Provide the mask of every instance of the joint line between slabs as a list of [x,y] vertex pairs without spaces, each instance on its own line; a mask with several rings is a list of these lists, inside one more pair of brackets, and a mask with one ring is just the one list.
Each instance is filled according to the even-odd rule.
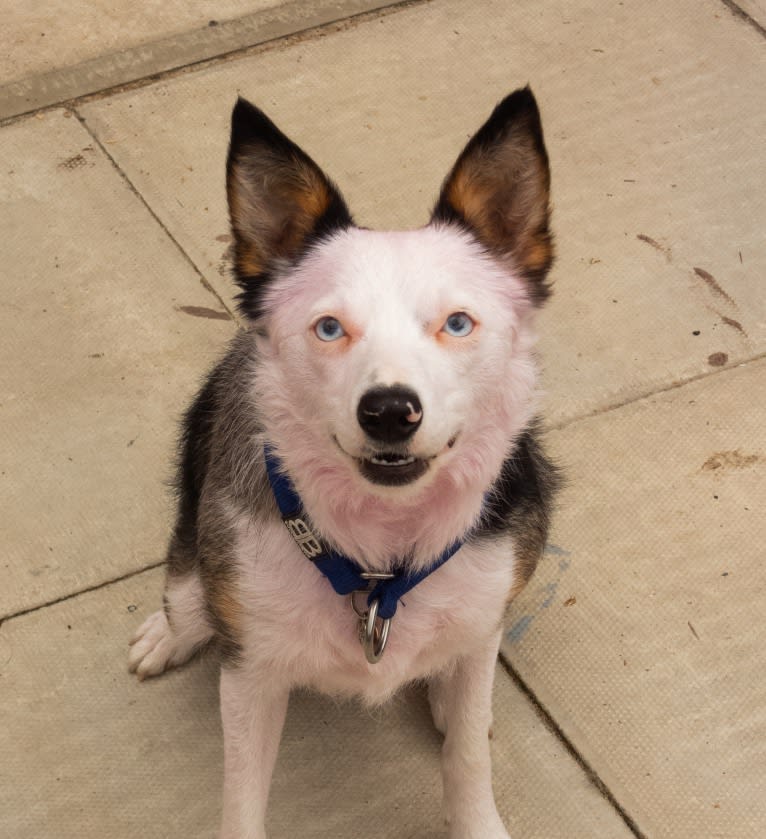
[[685,379],[632,396],[618,402],[605,405],[561,421],[546,425],[545,431],[559,431],[579,422],[616,411],[634,404],[675,390],[679,390],[687,386],[703,380],[711,379],[766,359],[766,351],[723,368],[693,375]]
[[151,564],[117,577],[70,593],[43,603],[12,613],[0,617],[0,626],[7,622],[42,610],[76,598],[82,595],[97,591],[127,580],[147,572],[164,566],[166,562],[162,561],[157,563]]
[[734,16],[751,25],[761,36],[766,37],[766,29],[746,11],[739,6],[734,0],[720,0]]
[[216,298],[219,304],[229,315],[235,323],[239,323],[239,318],[230,306],[225,302],[172,233],[133,183],[88,124],[86,118],[75,108],[70,108],[72,112],[125,183],[133,194],[141,203],[168,238],[175,246],[189,266],[193,269],[203,287]]
[[596,772],[574,745],[555,720],[503,653],[499,657],[501,663],[515,685],[533,706],[538,716],[546,727],[557,739],[585,773],[588,779],[596,788],[600,794],[614,809],[636,839],[648,839]]
[[[123,92],[139,89],[176,78],[188,72],[195,72],[226,62],[250,56],[285,42],[289,45],[297,39],[312,39],[349,24],[364,23],[416,6],[433,2],[433,0],[390,0],[370,9],[362,10],[316,22],[302,22],[282,33],[270,35],[208,55],[203,54],[153,70],[148,69],[112,82],[100,88],[86,89],[8,114],[0,119],[0,127],[30,116],[59,108],[75,109],[79,104],[102,100]],[[140,52],[142,47],[138,46],[100,56],[73,66],[60,68],[62,73],[69,73],[83,66],[91,64],[121,52]],[[204,32],[204,27],[144,45],[145,47],[160,48],[164,41]],[[220,23],[221,27],[231,28],[240,20],[248,20],[259,13]],[[263,14],[267,15],[275,10],[267,10]],[[20,82],[37,78],[33,76]]]

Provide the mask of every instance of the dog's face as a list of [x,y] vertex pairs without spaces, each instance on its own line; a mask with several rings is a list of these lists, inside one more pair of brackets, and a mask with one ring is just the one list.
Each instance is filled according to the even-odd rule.
[[267,368],[277,377],[269,403],[282,402],[295,436],[311,436],[334,459],[348,462],[365,482],[381,487],[401,487],[429,479],[461,449],[475,449],[475,439],[488,433],[487,425],[513,408],[503,403],[519,394],[505,385],[515,377],[514,362],[526,356],[530,345],[529,300],[521,281],[505,276],[468,234],[446,226],[432,226],[415,232],[388,233],[351,229],[334,234],[270,287],[264,299],[266,334],[262,339]]
[[464,150],[445,182],[430,225],[410,232],[377,232],[355,227],[338,191],[313,162],[253,107],[240,101],[234,113],[228,184],[242,310],[252,321],[261,356],[258,384],[269,412],[263,418],[275,443],[312,468],[336,473],[363,493],[407,496],[447,473],[458,483],[499,466],[512,430],[521,428],[529,418],[534,387],[532,314],[548,293],[543,281],[552,258],[548,221],[548,168],[536,106],[529,91],[519,91],[504,101]]

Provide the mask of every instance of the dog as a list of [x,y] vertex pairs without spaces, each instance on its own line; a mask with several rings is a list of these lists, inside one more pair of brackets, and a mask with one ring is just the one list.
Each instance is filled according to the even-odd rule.
[[185,417],[179,451],[177,517],[168,550],[164,608],[147,618],[132,641],[128,667],[142,679],[181,664],[213,640],[221,653],[220,701],[224,738],[223,839],[264,839],[267,795],[291,688],[301,686],[378,704],[412,681],[426,681],[435,726],[444,734],[442,765],[445,815],[451,839],[509,839],[492,795],[489,741],[492,687],[506,605],[528,580],[545,545],[558,472],[543,452],[536,412],[535,315],[551,291],[546,280],[553,258],[549,202],[550,174],[538,107],[529,87],[507,95],[461,152],[443,184],[428,224],[414,231],[384,232],[357,227],[338,189],[316,163],[253,105],[240,98],[232,113],[227,182],[239,308],[247,324],[207,379]]

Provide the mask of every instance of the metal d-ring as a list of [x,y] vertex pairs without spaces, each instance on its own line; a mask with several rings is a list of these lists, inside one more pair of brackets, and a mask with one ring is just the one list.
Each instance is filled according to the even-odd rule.
[[364,622],[368,615],[369,607],[361,608],[357,607],[356,598],[356,594],[369,595],[374,583],[378,581],[393,579],[396,575],[392,573],[380,572],[361,572],[359,576],[368,583],[368,589],[358,589],[351,592],[351,603],[354,613]]
[[390,618],[380,618],[380,628],[377,624],[378,617],[379,599],[374,599],[369,605],[369,609],[362,630],[361,640],[368,663],[377,663],[383,655],[387,642],[391,620]]
[[351,592],[351,602],[352,608],[355,613],[362,621],[366,621],[369,609],[366,605],[362,608],[359,608],[356,603],[356,595],[368,595],[370,591],[364,590],[355,590]]

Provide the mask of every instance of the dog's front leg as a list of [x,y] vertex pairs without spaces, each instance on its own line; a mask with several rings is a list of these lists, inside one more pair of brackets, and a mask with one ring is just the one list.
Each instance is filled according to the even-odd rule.
[[222,824],[220,839],[266,839],[264,821],[271,778],[277,754],[289,697],[289,686],[277,684],[264,673],[254,674],[243,667],[223,667],[221,672],[220,695],[224,742],[224,783]]
[[492,723],[491,698],[499,644],[499,634],[473,655],[459,660],[454,670],[439,679],[435,695],[443,715],[443,722],[446,728],[442,756],[442,770],[444,789],[444,803],[451,839],[510,839],[496,809],[492,788],[489,730]]

